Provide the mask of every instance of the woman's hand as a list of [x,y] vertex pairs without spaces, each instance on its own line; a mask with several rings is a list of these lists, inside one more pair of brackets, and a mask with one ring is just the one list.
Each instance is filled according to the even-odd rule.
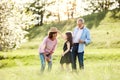
[[46,62],[47,61],[50,61],[50,58],[49,57],[45,57]]

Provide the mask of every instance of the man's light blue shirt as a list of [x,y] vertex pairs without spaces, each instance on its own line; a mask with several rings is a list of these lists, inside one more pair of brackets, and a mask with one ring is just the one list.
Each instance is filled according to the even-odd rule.
[[[82,35],[81,33],[80,40],[82,40],[86,42],[81,44],[82,43],[79,43],[78,52],[79,53],[84,51],[85,45],[85,44],[89,44],[91,41],[90,32],[88,28],[84,27],[83,30]],[[77,26],[76,28],[74,28],[73,32],[73,36],[75,36],[77,33],[79,29]],[[74,37],[72,38],[74,39]]]

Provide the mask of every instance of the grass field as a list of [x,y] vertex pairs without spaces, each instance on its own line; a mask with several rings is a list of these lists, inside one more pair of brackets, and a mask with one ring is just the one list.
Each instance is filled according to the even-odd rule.
[[40,74],[39,66],[22,66],[9,68],[5,68],[1,70],[0,71],[0,80],[54,80],[52,79],[57,80],[65,80],[63,79],[68,80],[119,80],[120,78],[120,62],[115,62],[117,61],[113,62],[109,61],[105,62],[104,61],[100,62],[88,62],[84,63],[86,64],[85,68],[87,68],[83,71],[79,71],[78,73],[66,72],[61,72],[59,66],[54,66],[58,64],[53,65],[53,67],[52,72],[48,73],[48,72],[43,73],[45,74]]
[[[5,65],[3,66],[1,66],[0,73],[0,80],[34,80],[38,79],[43,80],[54,80],[52,79],[59,80],[64,80],[62,79],[71,80],[97,80],[119,80],[120,76],[120,49],[91,49],[87,48],[85,52],[85,69],[84,71],[80,71],[78,68],[78,72],[71,72],[61,71],[60,68],[59,59],[60,61],[60,53],[56,50],[55,54],[53,56],[53,67],[52,72],[47,72],[47,67],[46,65],[46,70],[44,74],[40,74],[40,65],[39,56],[36,50],[36,49],[31,50],[27,50],[28,52],[28,54],[24,54],[26,53],[26,50],[18,50],[11,52],[13,53],[8,52],[5,59],[0,60],[1,65]],[[30,51],[30,55],[29,53]]]

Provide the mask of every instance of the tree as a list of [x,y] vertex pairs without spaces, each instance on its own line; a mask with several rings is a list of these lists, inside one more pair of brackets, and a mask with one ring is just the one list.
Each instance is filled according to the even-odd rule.
[[36,15],[35,18],[36,21],[37,19],[37,23],[36,26],[42,26],[43,24],[43,19],[45,15],[45,13],[49,13],[45,16],[50,16],[51,12],[47,10],[46,11],[46,7],[52,4],[53,2],[54,4],[54,1],[50,2],[48,2],[45,0],[43,1],[39,0],[35,0],[31,3],[30,3],[28,7],[26,7],[26,12],[32,11],[31,12],[34,14],[32,15]]
[[70,16],[71,18],[75,17],[73,16],[76,9],[76,1],[72,0],[74,1],[68,1],[67,3],[67,7],[66,5],[67,9],[66,12],[69,20]]
[[60,13],[59,4],[61,1],[60,0],[56,0],[57,8],[57,14],[58,22],[60,22]]
[[109,9],[114,3],[114,1],[110,0],[90,0],[88,4],[88,8],[85,8],[85,10],[90,11],[94,12],[92,13],[97,12],[105,11],[109,10]]
[[116,1],[118,4],[118,8],[120,8],[120,0],[116,0]]
[[26,14],[17,7],[16,8],[15,3],[10,0],[6,1],[8,0],[2,0],[0,4],[0,44],[1,50],[5,50],[6,51],[10,49],[17,48],[21,45],[20,44],[26,40],[25,37],[25,36],[27,33],[24,29],[28,26],[28,22],[29,22],[27,18]]

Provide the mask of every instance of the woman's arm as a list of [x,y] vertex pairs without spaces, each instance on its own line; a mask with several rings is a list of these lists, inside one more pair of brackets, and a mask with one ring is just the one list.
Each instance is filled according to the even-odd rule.
[[46,36],[43,40],[43,41],[40,45],[38,49],[40,54],[40,51],[42,53],[46,52],[44,51],[46,46],[47,37]]
[[50,52],[50,56],[53,52],[54,53],[55,50],[57,46],[58,41],[57,40],[56,38],[56,43],[55,44]]
[[63,56],[68,52],[70,51],[70,42],[67,42],[67,50],[63,52],[62,56]]

